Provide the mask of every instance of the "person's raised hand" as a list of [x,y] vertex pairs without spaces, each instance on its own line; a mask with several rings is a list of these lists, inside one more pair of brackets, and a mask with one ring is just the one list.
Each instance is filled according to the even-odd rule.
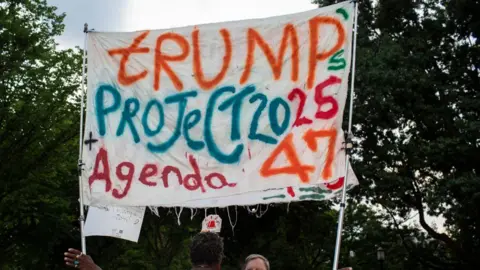
[[67,266],[84,270],[101,270],[101,268],[96,265],[91,257],[82,253],[81,251],[71,248],[66,252],[64,254],[64,259]]

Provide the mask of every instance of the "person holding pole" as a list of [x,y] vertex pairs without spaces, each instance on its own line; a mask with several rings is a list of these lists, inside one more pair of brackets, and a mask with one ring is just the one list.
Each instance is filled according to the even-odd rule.
[[[217,233],[209,232],[202,232],[195,235],[190,246],[190,258],[192,265],[192,270],[220,270],[222,261],[224,254],[224,248],[223,241]],[[66,252],[64,254],[65,265],[83,270],[102,270],[99,266],[95,264],[92,258],[78,250],[71,248]]]
[[71,248],[66,252],[64,254],[64,258],[66,265],[72,267],[84,270],[102,270],[99,266],[95,264],[92,258],[88,255],[84,254],[81,251]]
[[[191,245],[190,246],[190,259],[193,266],[192,270],[220,270],[223,256],[223,241],[217,234],[210,232],[201,232],[194,237]],[[68,252],[64,253],[66,265],[72,267],[84,270],[102,270],[99,266],[95,264],[92,258],[78,250],[70,248]],[[264,256],[257,254],[250,254],[245,260],[245,265],[241,270],[270,270],[270,263]]]

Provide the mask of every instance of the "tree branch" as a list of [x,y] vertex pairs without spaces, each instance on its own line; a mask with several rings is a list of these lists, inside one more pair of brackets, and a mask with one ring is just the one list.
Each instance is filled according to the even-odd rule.
[[[415,252],[411,246],[408,246],[407,242],[405,241],[405,237],[398,223],[395,218],[395,216],[391,209],[390,209],[384,205],[385,204],[380,203],[382,206],[387,212],[391,218],[396,228],[397,233],[400,237],[404,248],[410,256],[411,256],[415,258],[421,263],[428,267],[429,267],[440,270],[445,270],[445,266],[440,266],[436,264],[435,264],[428,259],[427,261],[426,258],[422,258]],[[454,269],[456,268],[451,268]]]
[[425,220],[425,215],[423,203],[423,196],[420,190],[419,185],[415,178],[411,177],[414,197],[415,198],[414,205],[417,210],[419,214],[419,220],[420,224],[425,231],[433,238],[439,240],[443,242],[453,250],[457,252],[459,251],[457,245],[449,236],[444,233],[439,233],[432,228]]

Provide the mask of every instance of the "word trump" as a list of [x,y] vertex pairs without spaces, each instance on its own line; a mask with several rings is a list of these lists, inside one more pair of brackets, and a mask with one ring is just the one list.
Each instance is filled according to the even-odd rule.
[[[255,55],[256,47],[260,48],[269,63],[274,80],[281,79],[282,71],[286,57],[288,46],[290,50],[291,69],[290,80],[295,83],[299,80],[300,58],[300,45],[297,29],[295,25],[289,23],[284,26],[279,48],[276,52],[259,31],[253,28],[247,28],[243,37],[233,37],[228,29],[223,28],[218,31],[223,40],[224,53],[220,70],[211,78],[207,78],[202,63],[202,54],[200,46],[200,30],[195,28],[191,32],[189,41],[185,36],[172,32],[168,32],[161,34],[156,38],[155,49],[146,46],[142,46],[142,42],[150,35],[150,31],[144,32],[137,36],[127,48],[116,48],[108,50],[109,57],[120,57],[117,79],[120,85],[128,86],[145,79],[150,71],[146,69],[135,73],[128,73],[127,68],[133,56],[140,54],[153,54],[152,66],[153,78],[153,90],[159,90],[161,73],[165,73],[172,82],[175,88],[179,91],[184,89],[182,78],[175,70],[175,63],[190,61],[194,78],[199,87],[204,90],[212,90],[222,83],[231,65],[234,51],[246,55],[243,66],[243,71],[238,82],[240,84],[246,84],[255,66],[255,59],[259,57]],[[338,52],[344,45],[346,38],[346,32],[340,20],[334,17],[326,16],[318,16],[308,20],[309,43],[307,73],[307,88],[313,88],[316,79],[315,75],[318,61],[325,61]],[[337,40],[330,48],[319,48],[319,42],[322,36],[328,37],[326,32],[322,35],[320,29],[327,26],[333,27]],[[164,50],[164,44],[170,42],[176,44],[180,50],[180,53],[172,54]],[[246,52],[235,51],[233,39],[237,40],[237,44],[247,43]],[[327,34],[331,36],[332,32]]]

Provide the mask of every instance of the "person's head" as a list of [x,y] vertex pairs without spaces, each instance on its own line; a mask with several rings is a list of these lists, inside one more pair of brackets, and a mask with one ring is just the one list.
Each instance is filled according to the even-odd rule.
[[192,264],[194,268],[207,269],[220,269],[221,262],[223,257],[223,242],[221,238],[216,234],[211,232],[201,232],[194,237],[190,246],[190,259]]
[[257,254],[250,254],[245,260],[245,265],[244,270],[270,270],[270,266],[269,262],[264,256]]

